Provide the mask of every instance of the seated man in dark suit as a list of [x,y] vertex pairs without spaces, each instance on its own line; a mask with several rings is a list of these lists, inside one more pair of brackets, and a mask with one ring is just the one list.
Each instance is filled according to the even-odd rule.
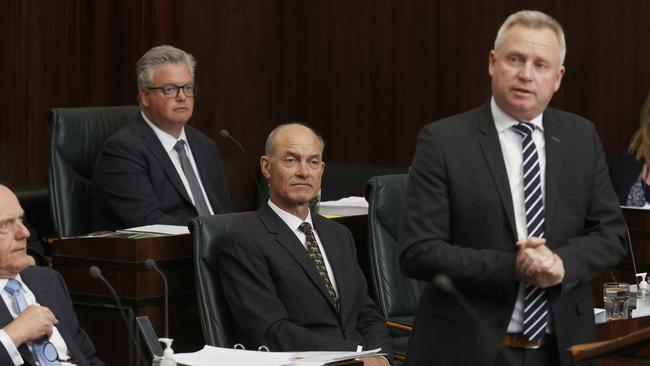
[[22,222],[24,213],[16,197],[7,187],[0,185],[0,291],[2,299],[0,308],[0,365],[36,365],[36,360],[42,365],[61,365],[60,360],[83,365],[105,365],[96,357],[94,345],[85,332],[79,325],[65,283],[58,273],[48,268],[30,266],[30,259],[26,251],[26,241],[29,236],[29,232]]
[[[355,351],[360,345],[364,349],[382,348],[384,352],[391,353],[390,342],[384,320],[368,295],[366,280],[358,264],[355,244],[349,230],[341,225],[310,212],[309,203],[319,192],[324,166],[322,161],[323,141],[310,128],[299,124],[286,124],[273,129],[267,140],[265,154],[261,159],[261,169],[269,184],[270,201],[259,209],[255,217],[232,227],[220,246],[219,267],[223,290],[234,319],[235,327],[239,332],[237,340],[250,348],[266,345],[273,351],[297,351],[320,350]],[[366,359],[365,364],[387,364],[386,358],[378,357]]]
[[212,139],[187,124],[192,115],[197,90],[194,80],[195,61],[192,55],[170,46],[160,46],[150,49],[136,64],[141,113],[127,125],[108,139],[99,155],[94,171],[93,226],[94,230],[107,230],[153,224],[185,225],[193,217],[233,211],[219,151]]

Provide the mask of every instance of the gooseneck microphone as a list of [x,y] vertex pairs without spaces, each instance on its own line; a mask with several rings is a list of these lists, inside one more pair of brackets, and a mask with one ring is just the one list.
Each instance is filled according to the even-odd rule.
[[[489,342],[493,342],[498,345],[498,349],[501,350],[502,346],[502,340],[499,335],[492,331],[490,327],[486,323],[479,315],[474,308],[464,296],[461,292],[457,290],[449,276],[442,274],[438,274],[433,278],[432,282],[437,288],[447,293],[452,295],[470,317],[474,321],[483,329],[486,336],[492,338],[487,341]],[[510,364],[514,366],[518,364],[517,362],[511,354],[507,352],[503,352],[503,354]]]
[[[138,344],[135,341],[135,335],[132,327],[130,322],[129,322],[124,309],[118,296],[115,290],[112,285],[108,282],[102,274],[100,268],[96,266],[91,266],[89,269],[89,273],[92,278],[97,279],[104,283],[107,288],[109,289],[127,328],[128,334],[128,343],[135,346],[136,353],[140,360],[146,364],[143,356],[140,351]],[[129,357],[130,361],[133,358]],[[131,364],[131,361],[128,363]]]
[[150,258],[145,260],[145,266],[150,270],[155,270],[159,274],[163,281],[164,287],[164,303],[165,325],[165,338],[169,338],[169,304],[168,302],[169,298],[168,283],[167,279],[165,275],[159,268],[156,262]]
[[263,189],[260,186],[256,176],[255,171],[246,151],[241,143],[230,134],[228,130],[224,129],[220,129],[219,133],[222,138],[231,140],[237,145],[242,153],[247,164],[252,177],[254,183],[260,197],[264,197]]

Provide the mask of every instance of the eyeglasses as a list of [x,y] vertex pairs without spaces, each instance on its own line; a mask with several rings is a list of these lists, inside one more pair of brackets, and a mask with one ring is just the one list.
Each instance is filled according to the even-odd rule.
[[63,360],[59,358],[59,355],[54,345],[48,340],[47,340],[45,341],[44,342],[44,346],[42,349],[43,354],[48,362],[65,362],[69,364],[77,364],[80,363],[76,360],[71,359]]
[[164,96],[168,98],[176,98],[182,88],[185,97],[195,97],[198,91],[196,85],[192,84],[186,84],[181,86],[170,84],[159,87],[146,87],[146,89],[153,90],[161,90]]

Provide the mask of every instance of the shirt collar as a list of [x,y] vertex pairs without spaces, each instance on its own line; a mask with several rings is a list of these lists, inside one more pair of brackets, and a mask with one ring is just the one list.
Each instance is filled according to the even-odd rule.
[[[497,132],[501,132],[508,129],[513,126],[520,122],[509,115],[499,108],[495,101],[494,97],[492,97],[490,103],[492,115]],[[536,127],[535,128],[543,133],[544,130],[542,120],[543,122],[543,112],[528,122],[532,124]]]
[[293,232],[298,231],[299,226],[304,222],[309,223],[313,230],[313,224],[310,211],[308,211],[308,215],[304,221],[299,218],[293,214],[286,211],[275,205],[269,198],[268,203],[270,207],[282,220]]
[[178,140],[184,140],[187,146],[188,144],[187,139],[183,125],[181,132],[178,139],[169,134],[161,129],[148,119],[142,110],[141,114],[146,123],[151,127],[153,131],[160,141],[164,148],[166,152],[172,151],[175,145]]
[[[10,278],[4,278],[0,279],[0,291],[4,291],[4,287],[5,287],[9,279]],[[25,290],[26,286],[22,280],[20,276],[20,273],[13,278],[14,279],[21,283],[21,288]]]

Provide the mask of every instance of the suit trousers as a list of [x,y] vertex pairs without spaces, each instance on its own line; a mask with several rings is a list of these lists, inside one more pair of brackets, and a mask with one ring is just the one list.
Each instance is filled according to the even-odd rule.
[[[555,366],[560,364],[559,356],[555,344],[551,343],[536,349],[510,348],[503,347],[498,354],[493,366]],[[516,363],[512,365],[512,361],[505,354],[509,354]]]

